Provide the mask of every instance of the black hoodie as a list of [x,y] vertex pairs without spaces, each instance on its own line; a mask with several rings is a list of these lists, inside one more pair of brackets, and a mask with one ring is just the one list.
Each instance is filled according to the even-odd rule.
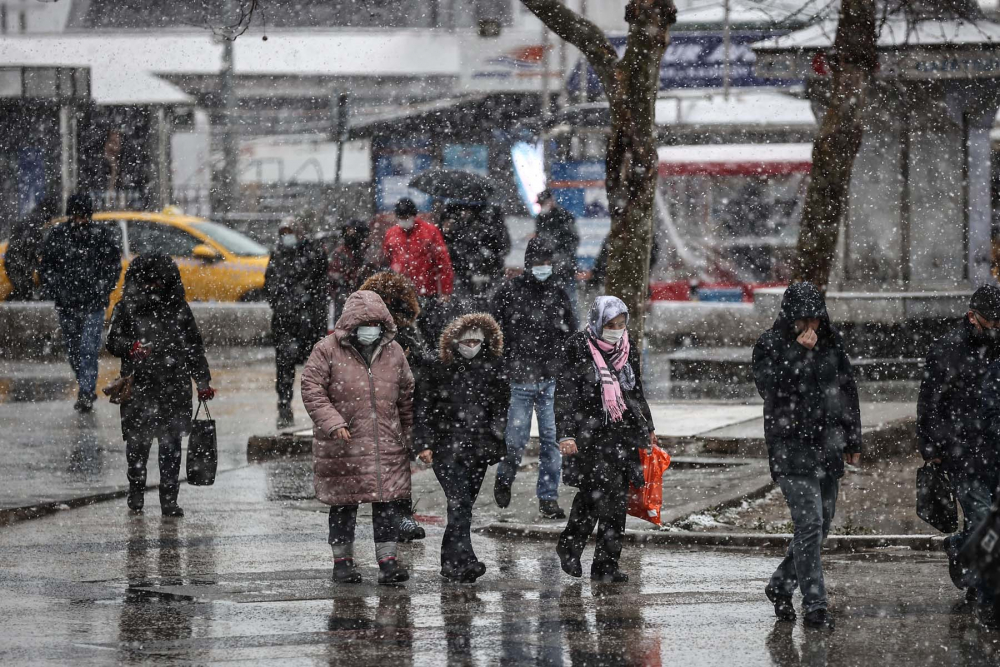
[[[753,367],[756,386],[764,402],[765,438],[768,448],[772,476],[831,474],[839,479],[843,474],[843,453],[858,453],[862,449],[859,399],[853,372],[840,335],[830,323],[822,293],[812,283],[795,283],[786,290],[778,319],[773,326],[760,337],[753,350]],[[797,319],[819,318],[818,341],[811,351],[798,343],[794,324]]]

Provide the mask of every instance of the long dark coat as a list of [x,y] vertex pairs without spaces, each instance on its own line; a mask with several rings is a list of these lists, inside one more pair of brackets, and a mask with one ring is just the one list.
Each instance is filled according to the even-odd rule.
[[320,245],[309,239],[303,239],[293,247],[276,246],[272,254],[266,271],[264,288],[267,300],[272,309],[272,335],[277,343],[298,343],[297,363],[303,363],[308,357],[314,344],[326,335],[329,297],[328,278],[328,260]]
[[[992,480],[997,442],[984,440],[984,425],[988,422],[983,399],[984,388],[996,392],[995,383],[988,381],[988,368],[1000,358],[1000,346],[987,337],[977,337],[974,326],[965,319],[932,346],[927,356],[917,406],[917,431],[919,452],[925,459],[942,458],[945,469],[954,475],[963,475]],[[991,396],[990,414],[996,409]]]
[[555,396],[555,408],[557,439],[561,441],[568,438],[575,438],[578,450],[577,455],[563,456],[563,481],[567,484],[582,489],[602,488],[603,482],[616,478],[611,469],[624,473],[634,486],[641,487],[644,481],[638,455],[639,449],[646,447],[653,428],[653,422],[642,384],[640,357],[635,347],[631,348],[628,361],[635,375],[635,384],[632,390],[621,389],[627,408],[623,421],[613,423],[606,415],[603,404],[602,387],[587,341],[586,330],[574,334],[564,341],[560,375],[557,380]]
[[[191,310],[185,300],[179,274],[171,259],[163,255],[146,255],[134,259],[126,275],[125,294],[114,309],[106,344],[109,352],[122,360],[121,375],[134,375],[133,399],[121,405],[122,431],[125,438],[150,437],[166,426],[179,427],[183,433],[189,431],[192,412],[192,380],[207,387],[211,378],[201,335]],[[154,301],[140,286],[151,275],[159,275],[165,287],[159,301]],[[131,359],[130,352],[135,341],[150,344],[148,358],[137,361]]]
[[[841,336],[831,325],[819,290],[807,282],[790,285],[784,296],[780,315],[774,325],[759,338],[753,350],[753,369],[756,386],[764,402],[765,435],[772,477],[788,475],[818,476],[821,472],[840,478],[844,472],[843,453],[860,453],[862,448],[859,397],[852,369]],[[818,317],[821,322],[816,346],[810,351],[797,342],[794,321],[809,317]]]
[[[507,451],[504,440],[510,396],[509,387],[503,373],[503,339],[499,327],[490,315],[482,314],[469,314],[454,320],[445,330],[440,338],[439,358],[423,369],[416,404],[415,452],[431,449],[436,457],[479,455],[491,464],[498,463]],[[470,328],[481,328],[486,338],[478,355],[469,361],[456,351],[457,335]]]

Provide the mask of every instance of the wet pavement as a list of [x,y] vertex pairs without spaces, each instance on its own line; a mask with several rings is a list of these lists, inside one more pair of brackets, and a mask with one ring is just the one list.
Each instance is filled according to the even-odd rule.
[[502,540],[474,535],[475,548],[490,570],[475,586],[444,583],[437,574],[442,526],[429,524],[427,540],[401,548],[414,577],[402,587],[378,587],[368,517],[359,520],[357,556],[366,582],[356,586],[332,584],[325,512],[307,502],[269,500],[268,468],[257,465],[222,474],[214,488],[182,488],[181,500],[189,515],[180,521],[159,518],[154,493],[145,516],[129,517],[122,501],[103,503],[0,529],[0,662],[5,665],[215,664],[360,665],[662,665],[996,665],[1000,635],[981,631],[948,580],[943,555],[890,550],[852,556],[830,555],[827,559],[829,593],[839,627],[831,634],[775,622],[761,591],[779,556],[774,551],[677,549],[627,547],[621,564],[633,577],[627,585],[598,585],[564,576],[549,543]]
[[[0,361],[0,424],[4,424],[0,442],[5,463],[0,468],[0,510],[41,503],[57,502],[125,489],[125,444],[121,436],[119,410],[101,395],[92,414],[81,415],[72,410],[77,388],[66,362],[22,362]],[[250,434],[273,431],[276,417],[276,397],[273,387],[273,351],[260,348],[219,348],[209,353],[214,386],[220,393],[210,404],[211,414],[217,420],[220,471],[246,466],[246,443]],[[105,386],[118,376],[118,360],[102,356],[98,388]],[[302,426],[310,424],[296,392],[296,416]],[[158,482],[155,448],[150,457],[150,483]]]

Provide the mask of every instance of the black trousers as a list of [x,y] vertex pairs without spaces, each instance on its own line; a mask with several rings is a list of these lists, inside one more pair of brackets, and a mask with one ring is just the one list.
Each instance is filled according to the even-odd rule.
[[[330,507],[329,518],[329,544],[353,544],[355,540],[355,535],[358,504],[352,505],[334,505]],[[396,542],[398,538],[398,533],[395,502],[374,502],[372,506],[372,519],[375,543]]]
[[159,494],[162,502],[176,502],[179,490],[178,480],[182,454],[183,427],[177,423],[146,433],[126,436],[126,458],[128,466],[127,475],[130,485],[145,487],[147,475],[147,463],[154,438],[158,440],[158,461],[160,473]]
[[606,473],[609,477],[601,480],[599,485],[582,487],[575,497],[567,525],[560,537],[560,545],[578,558],[582,555],[589,537],[597,526],[596,548],[591,571],[593,575],[605,575],[617,571],[626,521],[629,484],[626,472],[609,467]]
[[441,553],[442,568],[461,570],[478,560],[474,552],[471,540],[471,528],[473,507],[478,496],[489,465],[485,456],[470,449],[465,451],[435,454],[433,468],[447,498],[447,525],[442,542]]
[[279,404],[291,404],[295,378],[296,366],[300,356],[299,343],[298,339],[276,339],[275,344],[276,374],[276,388]]

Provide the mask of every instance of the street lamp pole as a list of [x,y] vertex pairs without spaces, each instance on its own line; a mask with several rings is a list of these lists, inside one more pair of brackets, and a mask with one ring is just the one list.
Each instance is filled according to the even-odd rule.
[[[223,54],[219,93],[222,113],[222,143],[223,161],[218,200],[224,214],[231,214],[236,204],[236,195],[238,187],[238,149],[234,123],[234,118],[237,104],[234,80],[234,47],[235,35],[233,30],[227,29],[223,35]],[[227,16],[231,17],[237,14],[234,0],[226,0]]]

